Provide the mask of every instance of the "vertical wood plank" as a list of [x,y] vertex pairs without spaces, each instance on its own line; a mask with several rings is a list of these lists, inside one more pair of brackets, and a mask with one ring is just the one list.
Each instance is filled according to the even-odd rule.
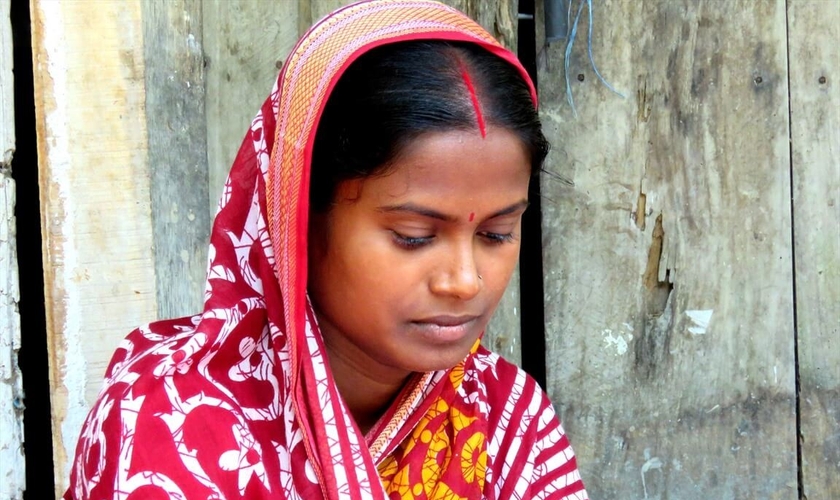
[[148,137],[148,166],[150,174],[150,187],[158,317],[166,318],[183,316],[198,313],[202,308],[211,212],[207,204],[208,192],[208,173],[206,139],[204,52],[202,46],[202,2],[197,0],[142,1],[142,22],[145,62],[145,101]]
[[10,14],[11,8],[11,0],[0,0],[0,39],[0,54],[2,58],[0,64],[0,160],[4,168],[9,168],[15,147],[14,85],[13,62],[13,44]]
[[4,402],[0,408],[0,498],[16,500],[22,499],[25,486],[25,463],[23,449],[23,400],[22,375],[18,365],[18,355],[21,345],[20,319],[17,310],[19,299],[18,267],[16,251],[15,184],[11,176],[11,162],[15,147],[14,90],[12,31],[9,15],[11,6],[10,0],[0,0],[0,401]]
[[840,70],[840,3],[811,0],[790,0],[788,4],[792,156],[794,205],[794,221],[797,324],[800,378],[800,436],[802,448],[803,492],[808,499],[840,498],[840,360],[840,213]]
[[255,2],[251,0],[212,0],[203,4],[203,18],[204,46],[207,56],[207,81],[206,108],[207,130],[207,153],[209,165],[209,191],[211,214],[215,213],[226,177],[251,121],[270,92],[282,64],[297,40],[297,2],[288,1],[274,2]]
[[66,487],[69,465],[83,420],[102,383],[102,375],[119,340],[133,327],[156,318],[156,304],[147,152],[141,7],[139,1],[63,2],[36,0],[31,3],[35,94],[48,339],[50,360],[55,473],[57,495]]
[[602,73],[628,98],[617,97],[598,82],[586,55],[587,19],[585,12],[570,63],[571,86],[578,112],[576,119],[567,103],[563,68],[565,43],[554,43],[541,54],[540,83],[543,122],[554,147],[542,178],[544,248],[549,391],[577,451],[582,474],[593,498],[678,498],[682,500],[716,498],[797,498],[794,356],[785,0],[713,2],[676,1],[594,1],[593,54]]

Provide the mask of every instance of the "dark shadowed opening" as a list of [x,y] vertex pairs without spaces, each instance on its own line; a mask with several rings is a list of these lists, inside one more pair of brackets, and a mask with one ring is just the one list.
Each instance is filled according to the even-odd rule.
[[16,184],[16,207],[17,243],[20,283],[21,348],[18,362],[22,372],[24,395],[24,445],[26,469],[26,488],[24,499],[31,500],[53,498],[55,485],[53,459],[49,375],[42,255],[39,193],[30,17],[28,1],[11,1],[11,20],[13,35],[14,90],[16,148],[12,163],[12,174]]
[[[543,270],[542,256],[541,199],[539,176],[533,176],[529,196],[530,205],[523,217],[523,223],[520,259],[521,314],[522,346],[522,366],[545,390],[546,384],[546,358]],[[520,0],[519,5],[520,18],[518,25],[518,57],[537,86],[537,60],[535,23],[534,18],[535,0]]]

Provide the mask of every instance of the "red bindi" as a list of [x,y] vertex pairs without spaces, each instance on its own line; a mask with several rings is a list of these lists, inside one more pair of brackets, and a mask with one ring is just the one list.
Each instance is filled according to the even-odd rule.
[[469,222],[472,222],[474,220],[475,216],[474,212],[471,212],[469,216]]

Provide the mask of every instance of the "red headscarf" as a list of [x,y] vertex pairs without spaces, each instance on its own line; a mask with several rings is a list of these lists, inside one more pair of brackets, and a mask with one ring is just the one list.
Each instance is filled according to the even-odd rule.
[[530,85],[528,75],[515,58],[472,20],[448,6],[426,0],[373,0],[344,7],[315,25],[297,44],[243,142],[225,186],[211,236],[204,311],[200,315],[153,323],[133,331],[118,349],[106,374],[105,386],[86,421],[77,448],[66,499],[369,498],[586,498],[569,444],[545,395],[525,373],[477,345],[464,361],[450,370],[415,375],[378,424],[363,436],[338,393],[326,359],[320,332],[306,297],[308,187],[314,134],[327,97],[344,70],[361,54],[379,45],[413,39],[455,40],[476,43],[514,65]]

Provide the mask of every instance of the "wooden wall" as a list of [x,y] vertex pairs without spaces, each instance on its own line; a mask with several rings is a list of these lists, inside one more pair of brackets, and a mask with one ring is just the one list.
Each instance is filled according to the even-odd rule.
[[[810,498],[840,498],[840,407],[837,402],[840,385],[840,256],[840,162],[838,142],[838,89],[840,3],[802,0],[706,2],[648,2],[595,1],[592,51],[602,73],[628,97],[621,99],[599,83],[586,56],[587,11],[568,64],[577,117],[568,105],[564,69],[566,42],[541,45],[539,77],[544,124],[554,148],[542,177],[543,226],[549,390],[578,454],[582,474],[593,498],[800,498],[799,487]],[[797,392],[797,354],[802,392]],[[796,429],[799,409],[803,428]]]
[[799,357],[800,409],[803,491],[806,498],[840,498],[840,4],[801,0],[789,0],[788,5],[788,24],[790,77],[791,140],[797,333]]
[[[553,148],[542,179],[548,389],[563,418],[592,498],[799,498],[840,498],[840,262],[840,51],[840,3],[820,0],[648,1],[594,0],[593,54],[606,77],[628,97],[618,98],[597,81],[587,59],[585,17],[569,65],[577,118],[566,101],[563,41],[545,47],[538,34],[541,113]],[[194,313],[200,308],[209,226],[224,178],[245,131],[295,40],[310,24],[346,0],[253,1],[249,0],[112,0],[96,2],[31,1],[57,490],[62,492],[79,427],[98,389],[108,356],[130,328],[157,318]],[[477,19],[510,46],[516,45],[516,0],[448,0]],[[486,341],[515,362],[519,360],[518,281],[514,279]],[[0,108],[4,152],[8,121]],[[537,1],[537,28],[542,26],[542,1]],[[0,91],[9,88],[0,72]]]
[[[253,116],[270,91],[280,66],[300,34],[313,22],[348,0],[311,0],[264,2],[249,0],[109,0],[100,2],[32,0],[32,28],[48,329],[51,369],[54,457],[57,495],[66,488],[69,464],[83,419],[101,386],[102,375],[115,347],[132,327],[160,318],[191,314],[200,311],[210,224],[228,169]],[[518,281],[512,283],[485,341],[515,362],[519,360]],[[515,44],[516,2],[509,0],[478,2],[451,0],[505,41]]]
[[9,15],[11,4],[9,0],[0,0],[0,402],[0,498],[15,500],[21,499],[25,485],[25,469],[23,449],[23,400],[22,377],[18,364],[18,355],[21,345],[20,319],[18,313],[19,292],[15,221],[15,184],[11,175],[11,161],[16,147],[15,136],[14,89],[12,33]]

